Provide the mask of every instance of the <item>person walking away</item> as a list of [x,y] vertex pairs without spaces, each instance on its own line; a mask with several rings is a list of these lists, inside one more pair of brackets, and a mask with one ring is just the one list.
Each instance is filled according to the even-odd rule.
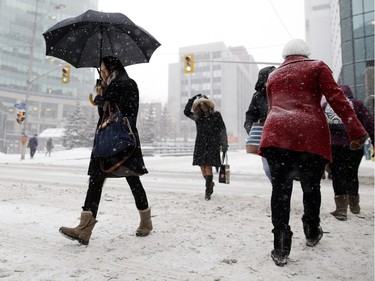
[[261,155],[267,158],[272,178],[271,215],[274,238],[274,245],[271,256],[277,266],[284,266],[287,262],[291,249],[293,233],[289,225],[290,213],[290,206],[293,184],[294,172],[297,171],[303,193],[303,229],[308,247],[313,247],[322,239],[323,231],[320,225],[320,209],[321,203],[320,182],[326,163],[332,160],[329,128],[320,103],[323,95],[331,106],[343,121],[349,135],[352,149],[360,149],[363,145],[368,136],[341,90],[335,81],[328,66],[322,61],[309,59],[310,50],[307,44],[302,39],[293,39],[284,46],[283,53],[284,62],[275,70],[269,76],[266,89],[269,108],[269,112],[264,126],[259,149]]
[[[330,213],[337,219],[343,221],[347,220],[347,215],[348,203],[352,214],[360,214],[359,196],[359,192],[358,170],[364,153],[363,149],[355,150],[350,150],[350,143],[346,129],[340,117],[339,118],[330,105],[325,102],[323,106],[329,126],[331,137],[332,163],[330,164],[332,181],[334,193],[334,201],[337,209]],[[340,87],[354,111],[358,119],[366,130],[371,139],[371,143],[374,144],[374,118],[362,101],[358,99],[354,98],[352,91],[348,85],[340,85]]]
[[54,147],[52,142],[52,138],[51,137],[47,140],[46,145],[46,152],[45,156],[47,156],[47,154],[50,158],[52,150]]
[[27,146],[30,150],[30,159],[34,159],[33,158],[36,152],[36,150],[38,146],[38,141],[36,133],[35,135],[30,138],[28,144],[28,146]]
[[[106,104],[110,102],[111,112],[116,112],[118,107],[125,118],[127,117],[136,139],[136,148],[132,155],[117,169],[111,173],[106,173],[101,169],[99,159],[91,154],[90,164],[88,169],[89,183],[79,225],[75,228],[63,227],[59,229],[60,233],[69,239],[76,240],[81,244],[88,245],[93,229],[97,222],[97,215],[102,191],[106,178],[111,177],[124,177],[129,185],[137,207],[140,217],[140,224],[136,231],[136,236],[148,236],[153,228],[151,217],[151,209],[149,205],[146,193],[140,180],[141,175],[148,173],[143,160],[138,132],[136,126],[139,104],[139,92],[136,82],[128,76],[121,62],[115,57],[110,56],[102,59],[101,68],[101,76],[104,82],[104,90],[102,95],[97,95],[94,100],[98,107],[99,118],[97,127],[100,126]],[[104,163],[104,169],[109,166],[112,166],[125,156],[120,153]],[[122,172],[117,172],[120,167]]]
[[197,134],[196,137],[193,158],[193,165],[196,165],[200,167],[202,175],[205,180],[205,200],[210,201],[214,186],[212,167],[217,167],[221,166],[220,149],[224,154],[228,151],[228,147],[226,127],[220,112],[215,111],[215,105],[214,101],[205,96],[198,94],[188,100],[184,110],[185,116],[195,121]]
[[[258,75],[258,79],[255,86],[256,91],[253,95],[251,102],[248,109],[246,113],[246,118],[244,124],[244,128],[249,135],[251,128],[254,123],[264,123],[266,119],[268,111],[268,104],[266,94],[266,84],[269,74],[276,69],[274,66],[270,66],[264,68],[259,71]],[[271,181],[271,176],[269,166],[266,158],[261,157],[264,171],[268,179]]]

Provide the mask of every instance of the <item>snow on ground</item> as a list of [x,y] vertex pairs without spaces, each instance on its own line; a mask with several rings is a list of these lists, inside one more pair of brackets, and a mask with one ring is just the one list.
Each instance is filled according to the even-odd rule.
[[104,188],[97,223],[88,246],[82,246],[61,236],[57,231],[60,226],[76,226],[87,188],[87,169],[90,153],[89,149],[54,152],[50,158],[39,152],[33,159],[20,160],[20,155],[0,155],[0,280],[59,280],[139,280],[199,280],[221,281],[262,280],[351,280],[355,281],[374,280],[374,162],[363,160],[360,169],[361,215],[349,214],[346,222],[339,221],[329,214],[334,208],[331,180],[322,180],[322,200],[321,217],[324,237],[314,249],[306,246],[301,222],[302,210],[302,194],[297,181],[293,192],[290,224],[294,233],[289,263],[283,268],[275,266],[270,256],[273,238],[271,233],[270,204],[271,185],[263,173],[260,156],[246,154],[244,150],[229,152],[229,163],[231,167],[231,183],[227,185],[216,183],[215,191],[210,202],[204,201],[204,182],[197,167],[191,165],[192,157],[146,157],[145,162],[150,174],[141,177],[152,208],[154,230],[149,237],[136,237],[134,233],[140,220],[130,191],[124,179],[108,179]]

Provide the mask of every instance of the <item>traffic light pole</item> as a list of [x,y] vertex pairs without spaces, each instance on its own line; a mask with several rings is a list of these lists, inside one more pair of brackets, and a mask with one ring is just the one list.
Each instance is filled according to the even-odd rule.
[[27,136],[27,126],[28,122],[29,114],[27,114],[27,107],[29,102],[31,90],[32,90],[32,83],[40,78],[45,76],[50,73],[58,69],[61,69],[62,65],[63,64],[58,64],[60,65],[40,75],[31,78],[29,75],[29,79],[25,82],[27,82],[28,86],[27,94],[25,100],[26,114],[25,119],[22,124],[22,128],[21,145],[21,160],[25,159],[26,150]]

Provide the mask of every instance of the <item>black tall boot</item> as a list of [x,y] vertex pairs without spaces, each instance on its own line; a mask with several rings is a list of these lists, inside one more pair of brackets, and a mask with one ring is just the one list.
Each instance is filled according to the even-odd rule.
[[303,227],[306,239],[306,245],[310,247],[314,247],[321,239],[323,236],[323,231],[319,223],[320,222],[310,222],[303,217],[302,219],[303,223]]
[[213,180],[213,176],[211,175],[209,176],[205,176],[206,180],[206,185],[205,196],[205,200],[208,201],[211,199],[211,196],[213,192],[213,188],[215,184],[214,184]]
[[274,261],[276,265],[281,267],[287,264],[288,258],[291,248],[293,232],[291,231],[289,225],[287,229],[276,230],[278,229],[271,230],[274,234],[274,250],[272,250],[271,255],[271,256]]

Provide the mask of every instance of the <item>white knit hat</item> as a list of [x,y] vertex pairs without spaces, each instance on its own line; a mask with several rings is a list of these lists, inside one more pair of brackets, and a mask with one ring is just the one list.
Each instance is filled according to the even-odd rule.
[[293,55],[300,55],[308,57],[311,53],[310,49],[306,42],[304,40],[300,39],[293,39],[286,43],[286,44],[283,49],[282,56],[284,59],[288,56]]

